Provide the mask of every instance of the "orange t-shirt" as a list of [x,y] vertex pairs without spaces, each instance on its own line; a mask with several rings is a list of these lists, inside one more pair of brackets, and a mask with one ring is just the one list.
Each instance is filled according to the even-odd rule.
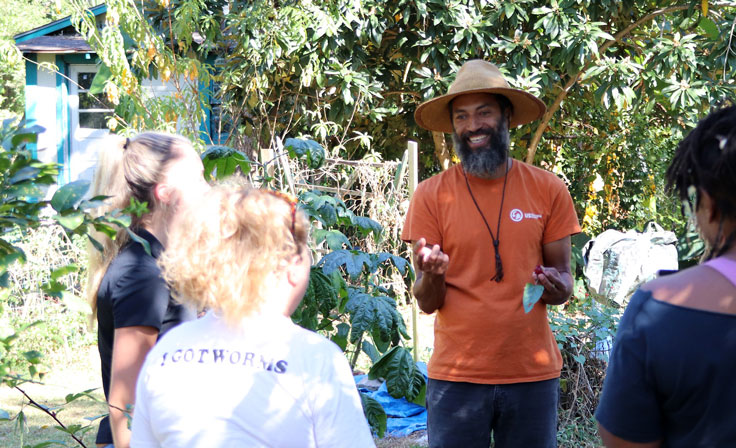
[[[543,264],[542,246],[581,231],[572,200],[565,184],[553,174],[515,159],[508,175],[500,227],[499,251],[503,262],[504,277],[501,283],[489,280],[495,275],[495,258],[491,236],[471,198],[459,165],[420,183],[412,199],[401,236],[403,241],[415,241],[423,237],[431,244],[439,244],[449,258],[446,280],[447,290],[444,304],[437,312],[435,322],[435,346],[428,368],[429,377],[434,379],[485,384],[502,384],[538,381],[559,377],[562,364],[561,356],[548,322],[546,305],[540,300],[527,315],[523,309],[522,298],[525,284],[532,281],[532,273],[536,265]],[[468,175],[471,190],[495,235],[504,179],[483,179]]]

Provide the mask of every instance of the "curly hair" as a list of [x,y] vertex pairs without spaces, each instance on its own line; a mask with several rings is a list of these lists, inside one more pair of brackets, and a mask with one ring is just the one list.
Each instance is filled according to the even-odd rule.
[[234,325],[244,317],[256,312],[267,299],[268,277],[281,270],[286,262],[295,255],[306,253],[309,224],[304,214],[296,209],[296,202],[268,191],[233,185],[222,185],[213,188],[205,195],[196,215],[190,217],[173,229],[169,246],[159,259],[164,279],[169,283],[178,301],[202,309],[217,310],[228,323]]
[[698,123],[697,127],[682,140],[666,173],[667,183],[666,187],[669,192],[675,192],[683,202],[683,213],[686,208],[697,210],[702,190],[712,197],[721,217],[717,236],[714,245],[706,254],[705,259],[717,257],[723,254],[733,245],[736,238],[736,231],[726,236],[721,244],[724,220],[736,218],[736,153],[736,106],[731,106],[712,112]]

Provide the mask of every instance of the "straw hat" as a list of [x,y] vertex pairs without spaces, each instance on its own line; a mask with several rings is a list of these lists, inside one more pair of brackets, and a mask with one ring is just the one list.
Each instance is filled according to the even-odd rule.
[[542,117],[546,109],[543,102],[529,93],[510,87],[497,67],[491,63],[481,60],[472,60],[465,63],[458,72],[455,81],[450,85],[447,94],[429,100],[418,106],[415,112],[415,120],[418,125],[426,130],[448,133],[452,133],[453,129],[449,107],[450,102],[457,96],[470,93],[484,93],[499,94],[507,97],[513,106],[513,111],[510,121],[510,128],[529,123]]

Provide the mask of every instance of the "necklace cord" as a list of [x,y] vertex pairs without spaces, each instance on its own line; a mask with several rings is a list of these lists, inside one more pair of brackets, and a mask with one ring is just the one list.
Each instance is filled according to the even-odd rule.
[[469,181],[464,169],[461,170],[465,179],[466,185],[471,198],[485,225],[492,239],[495,257],[495,262],[496,272],[493,278],[489,279],[492,281],[500,282],[504,276],[502,262],[499,251],[500,239],[500,226],[505,196],[505,191],[507,182],[508,174],[510,168],[507,163],[502,191],[502,195],[498,217],[496,236],[492,231],[474,195],[470,186]]

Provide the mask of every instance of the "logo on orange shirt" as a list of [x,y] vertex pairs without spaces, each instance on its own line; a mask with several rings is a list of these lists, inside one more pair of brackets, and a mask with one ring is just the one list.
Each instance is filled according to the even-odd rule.
[[524,218],[529,219],[538,219],[542,218],[542,215],[531,213],[525,213],[518,209],[513,209],[510,213],[510,219],[515,222],[521,222]]

